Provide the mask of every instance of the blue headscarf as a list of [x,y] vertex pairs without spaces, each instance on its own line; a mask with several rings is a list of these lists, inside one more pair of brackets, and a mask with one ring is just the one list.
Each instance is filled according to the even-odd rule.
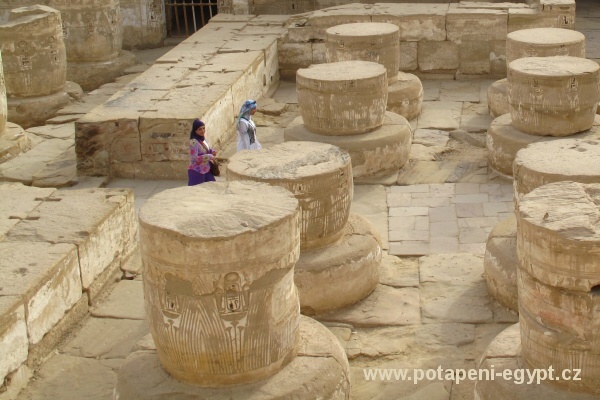
[[195,119],[193,122],[192,127],[190,133],[190,139],[195,139],[201,142],[205,140],[205,137],[203,136],[198,135],[196,132],[197,129],[206,125],[199,119]]
[[257,108],[256,101],[251,99],[244,102],[239,112],[237,124],[239,124],[239,122],[242,118],[248,120],[250,120],[251,116],[250,114],[251,110],[255,109]]

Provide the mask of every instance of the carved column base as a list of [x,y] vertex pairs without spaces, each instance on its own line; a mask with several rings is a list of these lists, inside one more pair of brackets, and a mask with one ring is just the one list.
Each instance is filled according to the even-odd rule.
[[313,319],[301,315],[299,324],[300,340],[298,356],[277,374],[256,383],[219,388],[206,388],[180,382],[173,378],[161,367],[152,338],[148,335],[134,347],[134,351],[128,356],[119,372],[113,398],[136,400],[179,400],[212,399],[216,400],[269,399],[311,399],[343,400],[349,398],[350,385],[349,378],[349,365],[343,349],[334,335],[325,327]]
[[70,97],[66,92],[62,91],[51,95],[38,97],[20,98],[7,98],[8,114],[8,120],[21,126],[26,129],[31,127],[44,125],[46,120],[56,117],[56,113],[70,103]]
[[295,275],[294,279],[300,298],[301,312],[307,315],[317,314],[351,305],[363,299],[371,293],[379,282],[381,255],[381,247],[379,235],[369,222],[361,216],[355,214],[351,214],[344,230],[344,234],[339,241],[327,247],[310,251],[301,252],[300,258],[295,267]]
[[67,80],[78,83],[84,91],[91,91],[105,84],[113,81],[123,74],[124,70],[136,63],[135,55],[131,52],[122,50],[118,57],[111,61],[97,62],[69,62],[67,66]]
[[497,81],[493,83],[488,87],[487,94],[488,106],[490,114],[495,118],[496,118],[502,115],[510,113],[510,110],[508,100],[508,82],[506,78]]
[[396,173],[408,161],[412,139],[411,127],[405,118],[392,112],[386,112],[383,125],[379,128],[365,134],[345,136],[332,136],[317,134],[308,130],[304,124],[302,117],[298,117],[284,130],[284,137],[286,141],[309,141],[332,144],[348,152],[351,157],[353,178],[356,183],[365,178],[381,177]]
[[[493,379],[478,380],[475,386],[474,400],[525,400],[534,399],[557,400],[598,400],[600,396],[589,394],[579,393],[554,386],[549,380],[542,380],[538,385],[536,380],[527,385],[529,378],[528,371],[519,371],[528,368],[521,356],[520,324],[517,323],[506,329],[497,336],[488,347],[482,357],[477,367],[497,374]],[[519,374],[524,373],[524,382],[520,383],[513,377],[517,369]],[[513,379],[503,379],[502,374],[504,370],[511,370]],[[554,378],[561,373],[554,371]],[[529,371],[534,377],[533,371]]]
[[401,115],[408,120],[416,119],[421,114],[423,99],[423,87],[419,78],[412,74],[399,72],[396,82],[389,85],[388,90],[387,110]]

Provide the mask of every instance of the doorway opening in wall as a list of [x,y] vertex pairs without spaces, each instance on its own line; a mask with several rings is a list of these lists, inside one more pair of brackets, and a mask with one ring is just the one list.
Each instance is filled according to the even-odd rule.
[[188,37],[208,23],[211,18],[216,15],[218,11],[217,4],[217,0],[165,0],[165,6],[167,29],[167,37]]

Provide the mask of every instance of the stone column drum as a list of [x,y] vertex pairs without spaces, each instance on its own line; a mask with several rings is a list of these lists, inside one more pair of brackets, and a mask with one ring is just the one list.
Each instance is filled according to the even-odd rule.
[[61,11],[63,23],[63,31],[67,52],[67,80],[76,82],[85,90],[92,90],[105,83],[110,82],[122,74],[123,70],[135,62],[135,57],[130,53],[122,51],[122,42],[121,13],[119,0],[52,0],[50,5]]
[[296,80],[298,99],[304,123],[309,130],[315,133],[332,136],[361,134],[381,127],[386,109],[387,91],[386,68],[377,63],[362,61],[344,61],[333,63],[312,65],[308,68],[298,70]]
[[555,380],[550,383],[577,391],[600,395],[600,296],[598,290],[600,283],[600,237],[598,222],[600,211],[600,184],[584,184],[573,182],[559,182],[545,185],[533,190],[519,201],[517,216],[518,229],[517,240],[519,263],[519,302],[522,354],[530,368],[547,368],[552,365],[558,377],[564,369],[581,369],[580,380]]
[[2,55],[0,51],[0,137],[1,139],[6,130],[7,118],[7,104],[6,89],[3,68],[2,59]]
[[26,128],[43,124],[46,120],[55,116],[57,111],[69,103],[69,97],[64,90],[67,70],[66,51],[62,36],[61,14],[58,10],[42,5],[14,9],[9,13],[8,22],[0,26],[0,47],[2,51],[5,81],[8,104],[8,119]]
[[596,62],[580,58],[566,56],[522,58],[509,63],[508,76],[508,97],[512,124],[518,129],[528,134],[544,136],[567,136],[590,129],[593,124],[600,95],[598,89],[600,81],[600,67]]
[[349,213],[353,192],[352,170],[349,155],[335,146],[321,143],[294,141],[255,151],[238,152],[230,160],[227,170],[227,180],[255,180],[283,187],[291,191],[299,201],[301,209],[301,254],[295,269],[295,282],[299,292],[302,313],[311,315],[346,306],[361,300],[373,291],[379,280],[379,266],[381,259],[381,247],[379,237],[368,222],[361,217]]
[[289,142],[255,152],[238,152],[230,160],[227,166],[227,181],[246,180],[264,182],[287,189],[298,199],[301,210],[301,251],[325,247],[339,239],[348,220],[353,193],[353,184],[350,157],[347,153],[332,145],[312,142]]
[[399,38],[399,27],[393,24],[376,22],[370,23],[365,22],[337,25],[326,30],[326,59],[328,63],[343,61],[357,60],[377,62],[385,66],[387,73],[388,89],[387,110],[397,113],[410,120],[416,118],[421,112],[423,97],[423,88],[419,78],[412,74],[399,72],[400,61]]
[[[515,209],[518,205],[518,201],[531,191],[545,184],[564,181],[572,181],[582,183],[600,183],[600,166],[597,162],[600,157],[600,136],[597,132],[596,136],[589,134],[586,138],[582,138],[582,134],[574,135],[581,138],[553,138],[548,140],[531,135],[522,134],[520,135],[541,139],[518,151],[513,164],[513,180]],[[515,217],[500,222],[491,232],[486,244],[486,251],[484,261],[485,274],[489,292],[498,301],[510,309],[517,311],[517,300],[518,296],[517,281],[516,239],[517,235],[517,225]]]
[[[585,36],[581,33],[570,29],[554,28],[535,28],[531,29],[525,29],[511,32],[507,35],[506,44],[506,58],[507,66],[513,61],[521,58],[530,57],[568,56],[585,58]],[[491,115],[496,117],[510,112],[508,104],[507,89],[507,78],[494,82],[488,89],[488,103]]]
[[299,202],[285,189],[255,182],[213,183],[167,190],[149,199],[140,210],[140,246],[144,268],[143,276],[146,312],[160,362],[165,370],[179,381],[210,387],[220,387],[254,382],[274,375],[294,359],[298,350],[299,301],[294,282],[294,265],[300,255]]

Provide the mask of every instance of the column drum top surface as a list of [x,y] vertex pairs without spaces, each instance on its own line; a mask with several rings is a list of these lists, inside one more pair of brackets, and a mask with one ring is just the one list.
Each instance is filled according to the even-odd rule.
[[242,151],[233,156],[227,166],[228,170],[241,175],[245,175],[267,180],[294,180],[304,177],[315,176],[336,171],[350,163],[350,156],[338,147],[328,144],[312,142],[287,142],[268,149],[262,149],[258,151]]
[[509,68],[510,72],[539,78],[548,77],[563,77],[580,76],[590,74],[598,74],[600,67],[596,62],[582,58],[566,56],[557,56],[553,57],[531,57],[518,59],[509,63]]
[[542,45],[557,46],[565,44],[584,42],[586,37],[580,32],[572,30],[559,28],[534,28],[532,29],[525,29],[511,32],[507,35],[507,39],[512,41],[525,43],[535,45]]
[[569,241],[598,243],[600,239],[600,184],[584,184],[566,181],[562,182],[551,183],[537,188],[529,193],[519,202],[518,209],[519,217],[544,230],[552,232]]
[[525,166],[528,170],[535,171],[543,175],[559,175],[563,177],[589,176],[598,178],[598,183],[600,183],[600,163],[597,162],[600,158],[600,141],[596,140],[566,139],[533,143],[518,152],[515,160],[515,164]]
[[386,74],[386,70],[384,66],[377,63],[366,61],[343,61],[334,63],[316,64],[306,68],[297,70],[297,77],[299,81],[306,80],[322,81],[329,82],[371,79],[378,79],[381,75]]
[[258,182],[246,181],[236,181],[234,182],[212,182],[190,187],[184,187],[166,190],[148,199],[140,210],[140,224],[168,231],[191,238],[205,239],[218,238],[228,238],[267,227],[293,215],[299,207],[298,202],[290,192],[282,188]]
[[399,27],[393,24],[387,23],[374,23],[352,23],[339,25],[331,27],[326,30],[326,34],[331,36],[354,37],[358,38],[363,37],[367,38],[374,37],[379,37],[383,35],[394,35],[395,33],[399,33]]

